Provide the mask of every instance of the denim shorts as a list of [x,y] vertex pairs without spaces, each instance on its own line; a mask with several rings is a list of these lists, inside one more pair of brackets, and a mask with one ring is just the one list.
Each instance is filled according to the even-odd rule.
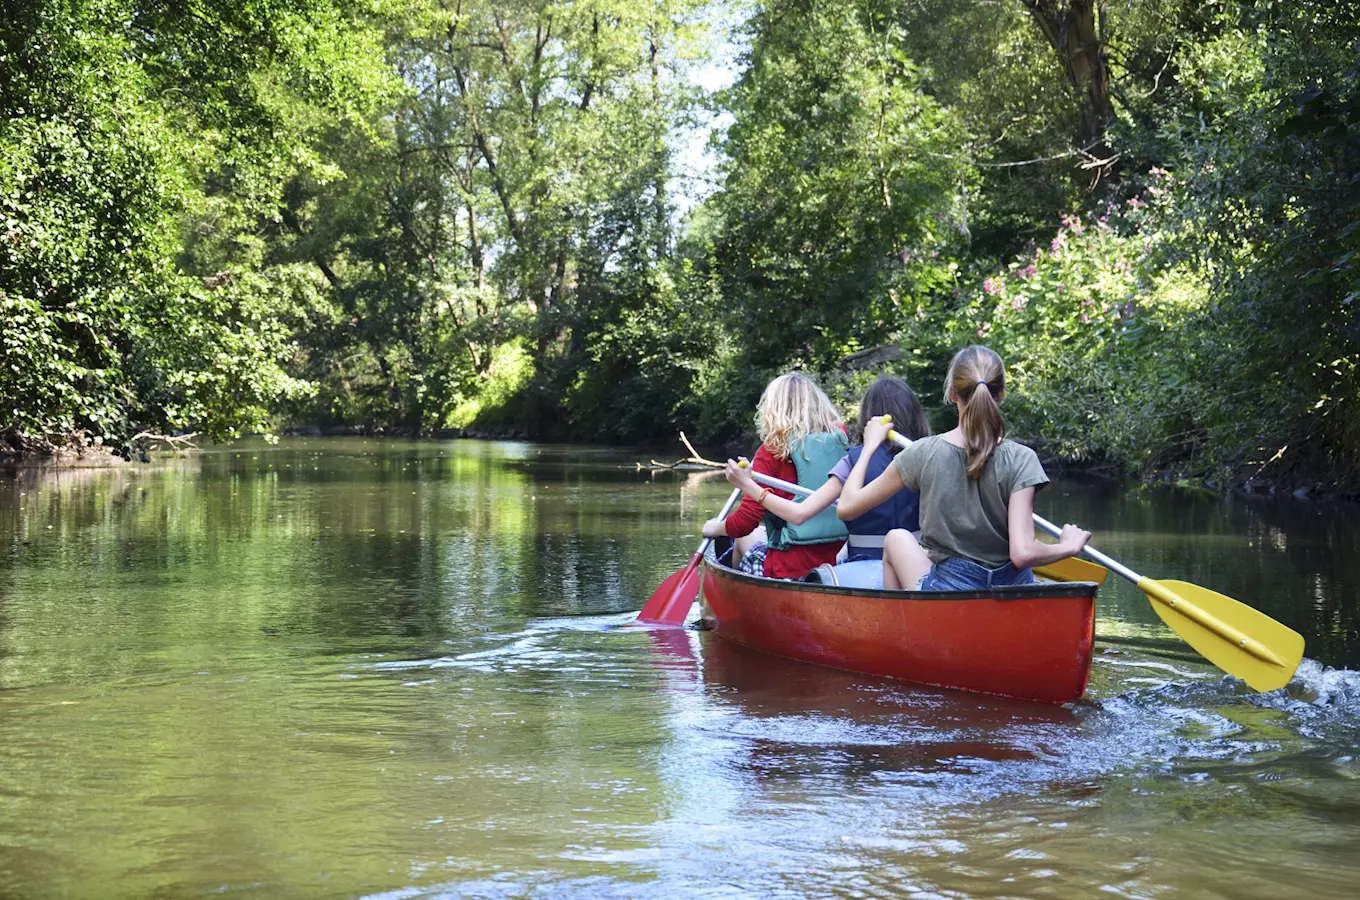
[[983,590],[990,588],[1014,585],[1033,584],[1035,580],[1032,570],[1028,568],[1017,570],[1010,561],[997,569],[989,569],[973,561],[961,558],[948,558],[934,565],[930,571],[919,580],[916,591],[950,591]]

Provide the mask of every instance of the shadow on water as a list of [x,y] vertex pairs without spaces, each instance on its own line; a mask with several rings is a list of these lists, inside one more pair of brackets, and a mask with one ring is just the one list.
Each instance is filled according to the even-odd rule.
[[657,664],[672,675],[669,690],[696,693],[724,723],[723,735],[747,740],[739,766],[764,778],[806,777],[814,773],[850,782],[891,772],[933,777],[976,774],[981,763],[1036,761],[1049,753],[1046,744],[1066,730],[1080,727],[1081,715],[1076,710],[877,679],[764,654],[707,633],[657,629],[647,634]]

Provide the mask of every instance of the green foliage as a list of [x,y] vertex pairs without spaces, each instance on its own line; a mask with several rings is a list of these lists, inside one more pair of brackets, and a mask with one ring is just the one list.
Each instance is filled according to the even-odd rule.
[[[1143,473],[1167,469],[1193,476],[1219,474],[1326,477],[1354,484],[1360,437],[1354,399],[1360,395],[1360,319],[1352,309],[1360,292],[1354,261],[1360,217],[1356,178],[1360,103],[1352,48],[1360,37],[1360,16],[1349,6],[1260,2],[1161,7],[1162,18],[1195,37],[1182,42],[1126,37],[1124,45],[1156,57],[1160,92],[1128,93],[1131,117],[1117,131],[1130,153],[1159,160],[1133,205],[1108,214],[1105,226],[1068,217],[1050,248],[1034,251],[989,277],[952,324],[959,341],[980,336],[1003,352],[1015,375],[1011,413],[1020,428],[1066,458],[1103,460]],[[1125,191],[1135,194],[1138,180],[1125,172]]]
[[924,92],[918,70],[902,49],[904,33],[888,16],[889,8],[861,4],[788,2],[768,5],[756,19],[748,64],[728,102],[735,118],[723,145],[728,158],[724,189],[712,202],[720,224],[715,250],[726,306],[750,364],[765,370],[793,358],[821,368],[854,349],[879,343],[897,330],[897,320],[914,297],[932,292],[946,279],[939,252],[960,242],[957,202],[971,174],[956,158],[962,133],[955,118]]
[[638,274],[648,282],[638,285],[612,279],[608,291],[592,291],[594,319],[577,328],[589,356],[565,395],[565,414],[572,433],[598,440],[641,442],[692,427],[701,415],[695,400],[695,383],[715,359],[722,336],[713,316],[716,291],[710,277],[689,258],[681,258],[668,268],[654,267]]
[[531,352],[522,338],[494,348],[491,352],[490,360],[479,380],[477,389],[450,412],[444,424],[448,428],[466,428],[476,425],[498,427],[516,424],[519,413],[515,406],[523,401],[523,395],[530,387],[535,371]]
[[[469,409],[481,409],[475,423],[550,433],[560,428],[599,428],[605,420],[591,411],[617,382],[591,380],[620,374],[599,362],[605,350],[672,339],[626,319],[630,311],[670,302],[670,206],[666,193],[669,128],[692,100],[677,75],[692,49],[689,0],[664,3],[411,3],[394,18],[385,49],[404,91],[363,128],[336,128],[323,137],[324,157],[344,165],[343,180],[302,173],[292,183],[275,252],[283,258],[316,263],[331,281],[334,309],[302,326],[309,374],[321,383],[317,401],[297,413],[419,429],[467,419]],[[486,379],[498,348],[522,340],[533,350],[533,386],[518,393],[525,406],[517,412],[477,399],[499,379]],[[617,364],[640,379],[661,382],[668,375],[638,368],[637,358]],[[649,362],[681,348],[639,346],[634,356]]]
[[[1090,177],[1073,164],[1084,160],[1079,151],[1080,111],[1065,81],[1063,70],[1023,4],[1017,0],[919,0],[893,7],[906,54],[919,66],[924,90],[959,119],[964,136],[957,153],[975,166],[974,179],[959,199],[959,217],[968,234],[970,255],[986,259],[1006,256],[1050,230],[1055,214],[1088,202]],[[1139,6],[1136,1],[1119,7]]]
[[206,274],[181,269],[182,225],[191,212],[209,209],[212,195],[232,195],[232,204],[257,214],[275,202],[281,173],[297,165],[270,109],[284,93],[313,100],[346,80],[325,65],[338,59],[319,51],[341,35],[341,8],[322,3],[283,3],[193,10],[178,4],[53,1],[26,4],[4,21],[0,105],[16,113],[0,122],[0,307],[5,319],[0,359],[0,431],[12,446],[28,449],[91,439],[122,445],[139,430],[197,430],[216,438],[264,426],[276,402],[306,389],[280,367],[292,348],[292,334],[277,321],[278,304],[290,303],[296,278],[237,268]]
[[[1188,187],[1177,213],[1187,252],[1199,252],[1212,275],[1216,301],[1200,326],[1204,365],[1197,374],[1217,378],[1230,388],[1207,397],[1217,459],[1226,466],[1287,471],[1290,465],[1352,481],[1360,479],[1360,370],[1359,270],[1354,261],[1360,244],[1360,90],[1353,48],[1360,42],[1360,11],[1351,4],[1258,2],[1217,8],[1218,33],[1179,55],[1184,111],[1160,129],[1160,138],[1176,147],[1175,163]],[[1193,113],[1204,121],[1196,127],[1188,120]]]
[[1065,459],[1108,462],[1143,473],[1178,461],[1192,449],[1197,426],[1195,388],[1188,364],[1186,330],[1209,305],[1205,279],[1189,264],[1172,262],[1171,238],[1163,227],[1178,198],[1173,180],[1164,170],[1153,170],[1147,190],[1121,204],[1111,204],[1089,219],[1076,215],[1065,217],[1052,239],[986,277],[948,322],[956,345],[981,341],[999,352],[1007,363],[1009,381],[1007,415],[1016,431]]
[[[121,446],[139,431],[199,430],[220,437],[285,419],[423,430],[453,426],[597,440],[644,441],[686,430],[710,440],[749,440],[755,400],[770,377],[791,367],[813,371],[848,416],[878,371],[901,373],[933,404],[945,363],[960,344],[983,340],[1000,350],[1012,369],[1011,417],[1017,431],[1062,457],[1144,473],[1314,473],[1360,481],[1360,275],[1359,12],[1355,4],[1269,0],[1139,0],[1096,7],[973,0],[765,2],[746,21],[738,79],[714,104],[731,118],[717,141],[723,182],[679,230],[672,198],[674,134],[708,99],[690,85],[713,7],[701,1],[267,0],[186,5],[159,0],[37,0],[0,22],[0,380],[0,434],[24,449],[97,438]],[[1050,26],[1077,10],[1094,45],[1055,42]],[[1092,70],[1110,75],[1109,92],[1088,91]]]

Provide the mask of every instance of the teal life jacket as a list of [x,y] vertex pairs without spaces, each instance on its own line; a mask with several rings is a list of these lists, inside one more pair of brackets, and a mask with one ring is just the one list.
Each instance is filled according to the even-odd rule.
[[[815,491],[824,485],[830,472],[847,452],[848,440],[844,432],[838,431],[810,434],[794,442],[789,451],[797,472],[797,484]],[[793,546],[803,546],[845,540],[848,534],[846,526],[838,517],[834,505],[828,507],[801,525],[793,525],[767,511],[763,520],[767,535],[768,548],[772,550],[786,550]],[[794,497],[795,501],[802,502],[802,497]]]

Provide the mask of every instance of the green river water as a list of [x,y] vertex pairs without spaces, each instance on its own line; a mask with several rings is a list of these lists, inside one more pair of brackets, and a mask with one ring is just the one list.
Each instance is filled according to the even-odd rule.
[[1307,659],[1289,688],[1259,696],[1207,666],[1161,625],[1140,592],[1112,581],[1099,594],[1096,658],[1087,700],[1058,709],[882,681],[763,656],[701,632],[622,629],[664,576],[684,564],[729,487],[719,478],[634,470],[648,452],[509,443],[288,439],[274,447],[256,441],[110,470],[22,471],[0,479],[0,898],[355,897],[610,897],[1356,897],[1360,891],[1360,515],[1355,508],[1290,502],[1199,500],[1058,482],[1036,501],[1040,514],[1092,527],[1096,545],[1144,573],[1199,583],[1258,606],[1308,637]]

